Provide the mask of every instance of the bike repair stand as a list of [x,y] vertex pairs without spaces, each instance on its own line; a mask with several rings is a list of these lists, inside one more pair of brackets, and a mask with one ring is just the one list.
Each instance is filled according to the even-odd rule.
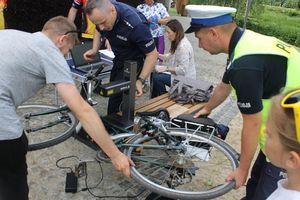
[[135,99],[136,83],[137,63],[132,61],[126,61],[124,64],[124,73],[123,80],[115,81],[100,86],[100,95],[107,97],[121,92],[123,93],[122,104],[122,114],[118,113],[111,114],[104,117],[103,118],[104,120],[109,122],[110,123],[121,127],[125,129],[128,129],[133,127],[134,119]]
[[[108,97],[114,94],[123,93],[122,113],[118,113],[102,117],[101,116],[102,120],[114,125],[118,126],[123,129],[128,129],[132,127],[134,122],[135,97],[136,83],[136,79],[137,63],[135,62],[128,61],[124,63],[124,76],[123,80],[114,81],[106,84],[101,85],[97,88],[97,92],[104,97]],[[99,148],[93,141],[87,133],[82,128],[79,133],[75,134],[75,138],[95,150]]]

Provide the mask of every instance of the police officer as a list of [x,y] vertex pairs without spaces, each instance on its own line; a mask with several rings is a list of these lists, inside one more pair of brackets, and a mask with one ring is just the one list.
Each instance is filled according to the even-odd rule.
[[[90,19],[96,26],[97,30],[94,34],[93,49],[87,51],[84,55],[85,59],[90,59],[97,53],[100,42],[100,35],[105,36],[109,41],[112,49],[115,55],[113,62],[114,63],[110,80],[113,81],[122,79],[124,63],[127,60],[133,60],[137,62],[138,67],[137,74],[139,74],[136,84],[137,92],[137,96],[142,96],[142,85],[151,72],[157,60],[158,54],[156,50],[154,41],[150,32],[147,20],[142,13],[138,12],[135,8],[119,2],[107,0],[89,0],[86,7],[86,11]],[[119,112],[122,99],[122,94],[116,94],[109,99],[108,110],[108,114]]]
[[277,187],[277,180],[284,178],[285,172],[281,169],[276,167],[267,161],[264,151],[264,131],[270,97],[281,92],[300,85],[300,81],[299,77],[300,71],[300,55],[298,51],[291,46],[273,37],[263,35],[247,30],[243,30],[237,26],[233,19],[232,14],[236,12],[234,8],[210,6],[192,5],[188,5],[186,8],[192,18],[191,25],[186,33],[195,32],[195,36],[199,42],[199,47],[204,49],[213,54],[225,53],[229,54],[227,66],[222,80],[215,89],[211,98],[205,106],[193,117],[198,117],[202,115],[208,114],[225,100],[234,88],[237,98],[237,104],[243,119],[243,124],[241,140],[241,154],[239,167],[227,177],[227,181],[235,180],[237,189],[243,185],[247,178],[249,169],[259,140],[261,150],[251,172],[251,178],[247,181],[246,195],[245,199],[265,200]]

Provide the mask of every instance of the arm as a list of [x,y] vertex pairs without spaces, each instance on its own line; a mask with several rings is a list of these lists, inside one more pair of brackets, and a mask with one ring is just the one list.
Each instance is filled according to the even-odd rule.
[[166,7],[162,4],[158,4],[160,8],[159,7],[160,12],[160,16],[157,22],[158,22],[158,24],[162,25],[166,25],[167,23],[171,18],[169,15],[169,13],[167,11]]
[[[158,57],[158,53],[156,49],[155,47],[155,49],[148,53],[146,55],[144,62],[143,68],[140,74],[140,76],[141,78],[146,79],[150,74],[153,70],[156,63]],[[143,94],[142,89],[142,84],[140,80],[137,80],[136,85],[137,95],[138,97],[142,95]]]
[[124,175],[129,176],[130,174],[130,165],[133,165],[133,162],[122,153],[118,149],[115,145],[106,131],[104,126],[98,115],[94,109],[86,102],[82,98],[76,88],[74,84],[59,83],[55,85],[57,89],[64,101],[76,116],[79,120],[86,131],[93,139],[104,151],[111,159],[113,164],[117,170],[122,171]]
[[158,19],[157,23],[158,21],[158,24],[164,25],[168,24],[166,23],[172,18],[169,16],[166,17]]
[[202,109],[193,116],[196,118],[202,115],[206,115],[210,113],[210,112],[224,101],[229,95],[231,91],[231,86],[228,84],[226,84],[222,82],[218,84],[214,91],[212,96]]
[[185,76],[186,73],[189,67],[191,67],[189,58],[191,53],[193,54],[193,50],[189,48],[192,47],[186,43],[188,41],[183,38],[180,42],[175,52],[175,61],[173,64],[173,66],[168,66],[168,71],[172,73],[173,74]]
[[261,113],[259,112],[260,113],[250,114],[242,114],[243,122],[242,134],[241,141],[241,150],[240,163],[239,167],[226,178],[226,181],[235,180],[236,182],[236,186],[235,188],[237,189],[243,185],[246,181],[248,174],[249,169],[258,144],[258,141],[261,123]]
[[68,14],[68,19],[69,19],[74,22],[78,9],[77,9],[73,7],[71,7]]
[[105,46],[107,50],[112,51],[111,45],[110,44],[108,40],[109,39],[105,39]]
[[93,60],[93,58],[98,52],[99,47],[100,49],[101,37],[100,39],[101,35],[97,30],[98,29],[95,29],[93,39],[93,48],[85,52],[83,56],[84,58],[85,59],[89,61]]

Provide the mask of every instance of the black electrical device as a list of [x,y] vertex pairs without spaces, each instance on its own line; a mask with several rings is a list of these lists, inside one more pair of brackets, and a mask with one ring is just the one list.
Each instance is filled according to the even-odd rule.
[[74,172],[69,172],[68,174],[67,172],[66,179],[65,192],[68,193],[75,193],[77,192],[78,180],[78,179]]

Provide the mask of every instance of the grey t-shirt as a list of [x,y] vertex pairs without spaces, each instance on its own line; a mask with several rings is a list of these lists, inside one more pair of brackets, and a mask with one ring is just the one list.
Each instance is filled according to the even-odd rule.
[[37,32],[32,34],[14,30],[1,30],[0,33],[0,140],[16,139],[22,135],[22,127],[16,112],[16,107],[18,106],[35,94],[36,92],[47,84],[52,83],[70,83],[74,84],[68,65],[61,52],[47,36],[40,32]]

